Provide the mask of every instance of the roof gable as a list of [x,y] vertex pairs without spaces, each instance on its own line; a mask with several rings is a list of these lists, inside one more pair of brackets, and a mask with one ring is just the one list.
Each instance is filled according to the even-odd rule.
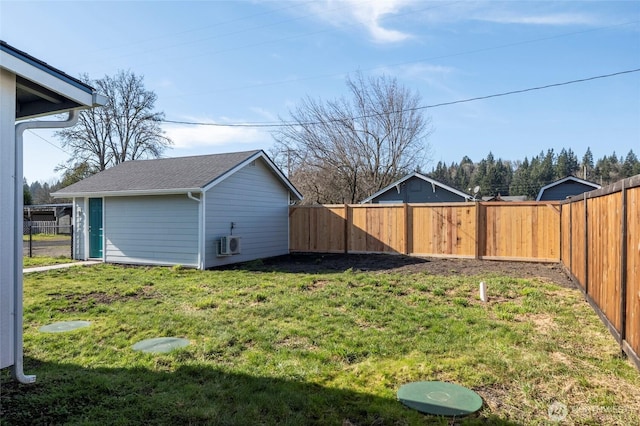
[[544,192],[559,185],[563,184],[567,182],[576,183],[593,188],[594,189],[598,189],[602,187],[598,184],[578,178],[574,176],[568,176],[566,177],[550,183],[542,187],[539,192],[537,198],[536,196],[536,201],[540,201],[543,196]]
[[362,204],[370,202],[382,194],[414,177],[421,179],[429,183],[433,186],[439,187],[445,190],[467,199],[472,199],[472,196],[424,175],[418,172],[414,172],[405,176],[397,181],[378,191],[360,202]]
[[51,195],[58,198],[80,196],[115,196],[181,193],[205,190],[234,173],[245,165],[259,158],[263,158],[268,165],[293,195],[296,199],[302,199],[301,195],[271,161],[262,150],[184,157],[128,161],[96,174],[60,190]]

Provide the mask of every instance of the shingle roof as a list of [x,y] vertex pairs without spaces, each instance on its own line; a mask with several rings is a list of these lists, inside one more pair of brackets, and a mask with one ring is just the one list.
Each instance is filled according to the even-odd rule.
[[58,197],[80,196],[84,194],[132,193],[184,191],[189,190],[195,190],[203,188],[252,157],[263,154],[261,150],[197,156],[144,160],[127,161],[57,191],[54,195]]

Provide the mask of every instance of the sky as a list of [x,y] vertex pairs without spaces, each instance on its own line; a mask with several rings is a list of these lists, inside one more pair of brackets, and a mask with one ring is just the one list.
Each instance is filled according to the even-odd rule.
[[[420,96],[424,114],[431,119],[430,161],[420,168],[429,171],[439,162],[459,162],[465,154],[477,163],[491,152],[496,159],[516,161],[553,149],[571,148],[580,160],[589,146],[596,159],[606,155],[625,156],[631,149],[640,156],[640,1],[426,1],[422,0],[208,1],[0,1],[0,39],[75,77],[86,73],[94,80],[126,69],[144,78],[144,86],[158,95],[156,110],[164,113],[167,120],[195,123],[234,124],[276,123],[289,118],[290,111],[305,97],[326,101],[348,96],[345,79],[359,71],[366,76],[387,75]],[[272,127],[213,126],[163,123],[162,128],[174,144],[163,156],[172,157],[261,149],[268,151],[273,145]],[[62,174],[53,170],[71,158],[52,131],[38,130],[26,132],[24,174],[28,182],[54,182]],[[460,101],[551,85],[558,86],[465,102]],[[618,73],[622,74],[567,84],[560,84]]]

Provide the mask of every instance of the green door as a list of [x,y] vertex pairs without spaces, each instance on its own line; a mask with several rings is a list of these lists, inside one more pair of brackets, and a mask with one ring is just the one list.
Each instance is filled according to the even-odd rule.
[[89,198],[89,258],[103,258],[103,215],[102,198]]

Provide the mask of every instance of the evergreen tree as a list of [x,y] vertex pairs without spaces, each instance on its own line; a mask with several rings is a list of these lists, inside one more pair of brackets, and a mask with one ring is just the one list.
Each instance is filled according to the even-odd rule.
[[29,184],[28,186],[27,182],[25,178],[23,181],[23,203],[25,206],[34,204],[33,203],[33,202],[31,194]]
[[529,198],[532,198],[529,190],[530,186],[530,173],[529,162],[527,157],[525,157],[524,161],[519,165],[513,173],[513,178],[510,187],[510,195],[525,195]]
[[623,178],[634,176],[637,174],[640,174],[640,162],[637,157],[633,150],[630,150],[627,155],[622,165],[621,173]]
[[589,146],[583,157],[580,165],[582,169],[582,178],[588,181],[594,170],[594,164],[593,155]]

